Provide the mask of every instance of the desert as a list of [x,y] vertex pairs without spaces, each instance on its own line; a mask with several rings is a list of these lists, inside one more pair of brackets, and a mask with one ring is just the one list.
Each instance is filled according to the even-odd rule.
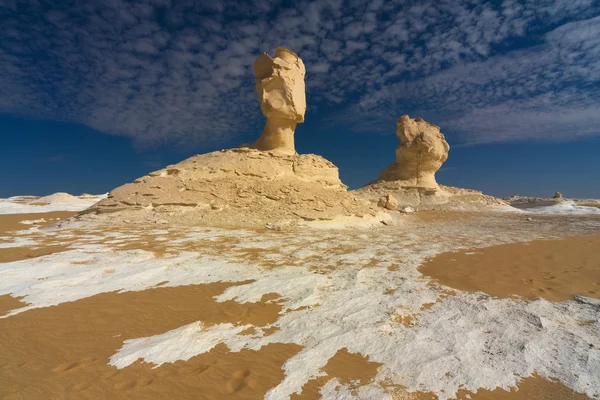
[[297,54],[279,47],[274,58],[261,55],[256,59],[257,94],[268,124],[256,144],[196,156],[149,174],[104,195],[18,196],[0,200],[0,396],[7,399],[58,398],[168,399],[173,398],[232,399],[575,399],[598,398],[600,391],[600,211],[593,200],[569,200],[558,194],[547,199],[512,196],[503,200],[476,191],[438,185],[435,174],[449,156],[449,146],[439,128],[419,118],[402,117],[398,120],[396,161],[373,182],[355,191],[340,182],[337,166],[317,155],[295,153],[294,124],[304,121],[304,66]]
[[99,398],[287,398],[379,398],[402,399],[441,398],[596,398],[598,386],[594,355],[598,350],[599,219],[596,215],[530,214],[520,211],[420,211],[405,213],[390,210],[391,224],[359,229],[288,227],[282,229],[194,227],[184,224],[139,223],[126,226],[74,218],[74,212],[56,212],[45,215],[44,222],[34,214],[3,214],[1,247],[1,331],[2,398]]
[[53,2],[8,2],[0,5],[4,39],[0,48],[0,170],[0,400],[194,400],[600,400],[600,235],[598,58],[600,54],[600,7],[593,2],[486,2],[231,1]]

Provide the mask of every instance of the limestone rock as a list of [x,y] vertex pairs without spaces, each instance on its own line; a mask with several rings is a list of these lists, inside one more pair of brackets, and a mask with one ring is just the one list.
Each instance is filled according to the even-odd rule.
[[305,86],[304,80],[305,74],[305,66],[297,54],[283,47],[277,47],[275,57],[271,58],[268,54],[264,53],[257,57],[254,64],[254,70],[256,87],[262,112],[268,118],[261,136],[251,147],[262,151],[275,151],[285,154],[295,154],[294,133],[297,123],[303,123],[306,109]]
[[563,199],[563,197],[562,193],[558,192],[557,192],[551,197],[554,199]]
[[338,169],[332,163],[317,155],[285,155],[245,148],[221,151],[198,155],[147,175],[111,191],[107,198],[84,212],[86,218],[109,218],[117,220],[111,213],[122,213],[121,217],[134,222],[145,220],[174,222],[188,225],[255,227],[294,225],[306,221],[332,221],[341,218],[360,218],[364,220],[378,215],[377,207],[364,200],[356,198],[348,192],[345,185],[339,180]]
[[449,146],[439,128],[419,118],[411,119],[408,115],[404,115],[397,122],[397,135],[402,143],[396,148],[396,161],[382,172],[377,180],[359,189],[355,193],[359,196],[379,205],[383,204],[382,196],[392,196],[396,202],[396,207],[417,207],[427,209],[449,208],[458,209],[478,209],[482,207],[497,206],[508,206],[505,201],[486,195],[474,190],[456,188],[438,185],[435,178],[435,173],[448,158]]
[[378,203],[378,206],[381,207],[385,208],[389,210],[396,210],[398,207],[398,202],[394,196],[390,194],[386,194],[388,195],[381,197]]
[[323,158],[314,154],[298,155],[294,147],[294,130],[297,123],[303,122],[306,108],[304,79],[305,68],[301,59],[294,52],[278,46],[274,59],[266,54],[258,56],[254,64],[257,91],[263,113],[268,120],[261,136],[253,145],[195,156],[176,164],[154,172],[113,190],[106,199],[85,211],[78,218],[110,218],[116,222],[124,219],[106,216],[110,213],[123,213],[127,219],[135,222],[160,221],[192,225],[236,227],[257,227],[270,229],[312,221],[315,227],[379,224],[381,219],[390,218],[368,201],[351,195],[339,179],[337,167]]
[[435,173],[448,158],[449,146],[439,127],[427,122],[420,118],[411,119],[407,114],[398,119],[396,133],[401,143],[396,149],[396,161],[382,172],[379,179],[386,181],[401,181],[404,186],[437,189],[438,185],[435,179]]

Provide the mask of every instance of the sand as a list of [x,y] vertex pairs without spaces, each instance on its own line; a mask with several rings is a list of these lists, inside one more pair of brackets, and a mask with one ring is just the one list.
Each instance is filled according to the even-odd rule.
[[[54,212],[30,214],[0,214],[0,236],[4,236],[11,232],[28,229],[34,226],[39,228],[43,228],[55,223],[59,220],[63,220],[76,214],[75,212],[63,211],[57,211],[59,212]],[[32,224],[22,224],[21,221],[34,221],[42,219],[46,221]]]
[[345,348],[337,352],[328,362],[322,370],[326,375],[312,380],[303,386],[301,394],[291,395],[291,400],[317,400],[321,397],[319,393],[324,384],[330,380],[336,378],[344,384],[350,387],[358,387],[372,381],[376,374],[381,364],[368,361],[362,354],[350,353]]
[[424,275],[434,278],[442,285],[465,291],[481,291],[500,298],[519,296],[531,299],[540,297],[550,301],[560,301],[569,300],[578,295],[600,299],[600,235],[594,236],[573,236],[558,240],[540,240],[524,243],[514,243],[478,249],[444,253],[438,255],[424,264],[419,269]]
[[[284,379],[283,364],[299,353],[307,343],[271,343],[257,350],[231,351],[222,343],[207,353],[158,367],[140,360],[121,370],[108,365],[109,358],[119,351],[124,341],[158,335],[197,321],[209,326],[222,323],[254,326],[241,333],[253,336],[274,336],[281,328],[274,324],[286,310],[284,298],[268,291],[260,300],[244,303],[232,300],[217,302],[214,298],[229,288],[248,288],[252,281],[167,287],[160,284],[153,288],[125,293],[109,292],[54,306],[29,310],[0,320],[0,398],[96,399],[101,398],[130,399],[260,399]],[[456,245],[472,243],[458,235],[471,229],[495,229],[496,239],[522,236],[534,231],[554,232],[561,225],[562,234],[598,230],[580,218],[555,221],[550,217],[536,218],[535,225],[515,215],[489,217],[482,213],[428,211],[398,216],[398,226],[366,234],[347,231],[336,235],[322,234],[327,247],[317,247],[318,239],[304,243],[306,231],[289,232],[264,230],[244,231],[248,236],[210,233],[208,229],[192,241],[182,241],[189,229],[158,225],[122,227],[115,231],[109,226],[96,226],[92,229],[65,226],[53,236],[43,232],[26,235],[39,243],[10,248],[25,258],[84,245],[100,245],[119,250],[148,250],[161,260],[183,251],[236,260],[249,266],[258,264],[265,273],[286,266],[304,267],[315,274],[329,275],[340,269],[359,270],[367,276],[393,253],[387,270],[398,273],[406,268],[405,261],[389,243],[398,243],[425,248],[450,239]],[[482,254],[476,268],[492,264],[490,281],[497,286],[495,271],[501,271],[511,256],[516,256],[521,266],[517,275],[533,279],[545,289],[544,273],[566,263],[568,272],[549,282],[557,287],[549,292],[553,295],[582,294],[580,289],[594,268],[600,237],[577,235],[558,240],[537,240],[528,244],[516,243],[438,255],[428,262],[424,268],[446,256],[467,258]],[[311,380],[302,386],[302,393],[291,398],[320,399],[319,391],[336,380],[356,394],[364,385],[375,382],[376,374],[387,367],[365,355],[342,348],[319,370],[326,375]],[[562,384],[535,375],[518,383],[518,392],[479,390],[477,394],[459,393],[460,399],[587,399]],[[391,319],[408,330],[418,329],[423,320],[419,315],[443,304],[444,297],[414,313],[400,312]],[[380,382],[396,399],[409,400],[436,399],[432,394],[408,393],[405,388]],[[0,295],[0,315],[26,305],[26,300]],[[423,242],[413,236],[437,231],[443,236]],[[407,298],[411,293],[397,288],[389,290],[389,297]],[[393,232],[400,236],[384,240],[375,250],[368,245]],[[514,283],[501,297],[511,297],[519,285]],[[104,273],[108,278],[120,265],[106,267]],[[18,224],[19,217],[15,217],[17,230],[34,226]],[[296,310],[327,306],[313,303]],[[25,216],[26,221],[38,219],[38,214]],[[469,270],[464,272],[466,282],[474,272]],[[289,252],[291,246],[299,246],[298,252]],[[473,291],[442,282],[445,286]],[[450,299],[458,292],[447,292]],[[372,257],[359,258],[370,252]]]
[[9,294],[0,295],[0,316],[6,315],[9,311],[23,307],[27,305],[27,303],[22,302],[23,297],[17,298],[14,297]]
[[592,207],[600,208],[600,204],[596,203],[579,203],[581,204],[577,204],[581,206]]
[[[0,215],[0,236],[9,237],[15,232],[29,229],[33,227],[41,229],[73,216],[76,212],[48,212],[50,213],[28,214],[10,214]],[[57,241],[46,241],[37,246],[28,246],[0,247],[0,263],[4,263],[38,257],[64,251],[68,249],[68,245],[63,242]],[[28,223],[21,223],[24,221]]]
[[[283,378],[281,364],[302,348],[294,344],[271,344],[257,351],[244,350],[231,354],[223,344],[210,352],[187,361],[182,361],[152,369],[152,365],[140,362],[121,370],[108,365],[108,358],[118,350],[124,340],[157,334],[201,319],[206,326],[226,322],[242,325],[250,323],[260,328],[276,320],[282,307],[271,296],[269,301],[242,304],[232,301],[218,303],[211,299],[233,284],[215,283],[215,284],[157,288],[138,292],[106,293],[77,301],[56,306],[32,310],[0,320],[0,399],[66,398],[89,399],[108,398],[144,399],[149,398],[258,399]],[[11,306],[5,297],[0,306]],[[18,300],[12,299],[12,306],[18,305]]]
[[536,375],[532,377],[526,378],[519,383],[517,387],[508,391],[501,389],[497,389],[492,391],[481,389],[475,394],[464,391],[459,393],[458,399],[483,400],[519,400],[523,399],[530,400],[589,400],[587,396],[574,392],[560,383],[548,380]]

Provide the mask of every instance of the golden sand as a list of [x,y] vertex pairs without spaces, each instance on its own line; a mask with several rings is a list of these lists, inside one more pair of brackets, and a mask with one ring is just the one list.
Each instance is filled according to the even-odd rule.
[[540,297],[550,301],[562,301],[572,299],[576,294],[599,299],[600,295],[600,234],[591,236],[573,236],[558,240],[537,240],[532,242],[507,244],[472,250],[440,254],[425,263],[418,269],[424,274],[437,280],[440,284],[465,291],[482,291],[493,296],[504,298],[516,295],[531,299]]
[[0,316],[6,315],[9,311],[20,308],[24,307],[28,304],[21,301],[22,297],[20,298],[16,298],[12,296],[7,294],[8,295],[0,295]]
[[[117,352],[124,340],[160,334],[196,321],[201,321],[207,325],[228,322],[239,325],[250,324],[260,327],[276,321],[282,306],[272,300],[274,295],[265,296],[261,302],[241,304],[233,301],[218,303],[212,298],[227,288],[241,283],[215,283],[177,287],[161,287],[137,292],[107,293],[56,306],[31,310],[0,320],[0,399],[97,399],[102,398],[125,399],[199,399],[258,399],[284,378],[281,367],[285,361],[300,350],[301,346],[293,344],[272,344],[257,351],[244,350],[238,353],[229,353],[224,344],[205,354],[154,369],[152,365],[138,361],[133,365],[120,370],[108,365],[109,357]],[[19,306],[17,299],[12,304]]]
[[[533,375],[532,377],[524,378],[514,387],[507,391],[499,388],[494,390],[479,389],[475,393],[464,390],[460,390],[455,398],[459,400],[592,400],[585,395],[575,392],[566,386],[559,382],[546,379],[537,375]],[[408,393],[404,388],[393,388],[391,397],[395,400],[438,400],[437,396],[431,393],[415,392]]]
[[67,250],[69,247],[66,245],[56,244],[58,245],[43,245],[40,247],[33,248],[27,247],[18,247],[0,248],[0,263],[4,263],[23,260],[33,258],[44,256]]
[[[7,233],[19,230],[25,230],[33,226],[42,228],[58,222],[57,218],[61,220],[68,218],[76,214],[76,212],[60,211],[58,212],[54,212],[30,214],[8,214],[4,215],[0,214],[0,236],[5,236]],[[21,221],[30,220],[38,220],[45,218],[46,222],[37,223],[34,225],[29,225],[20,223]]]
[[582,394],[573,391],[561,383],[548,380],[536,375],[522,380],[517,386],[517,388],[513,388],[509,391],[498,389],[492,391],[481,389],[475,394],[464,391],[460,391],[457,398],[463,400],[463,399],[478,400],[590,400],[590,398]]
[[[159,367],[139,361],[121,370],[107,365],[109,357],[118,351],[124,340],[160,334],[196,321],[209,325],[226,322],[255,325],[242,333],[249,335],[256,334],[264,327],[278,319],[281,308],[276,294],[265,295],[258,303],[242,304],[232,301],[217,303],[212,297],[241,282],[154,288],[138,292],[106,293],[58,306],[32,310],[0,320],[0,398],[7,399],[262,399],[265,393],[284,379],[282,365],[302,348],[295,344],[271,344],[257,351],[245,350],[232,354],[224,344],[189,360],[166,364]],[[534,241],[527,244],[512,244],[439,255],[420,268],[423,273],[439,280],[441,284],[463,290],[480,290],[499,297],[521,296],[546,298],[553,301],[567,300],[577,293],[598,298],[600,236],[577,236],[559,240]],[[120,233],[130,233],[138,237],[123,240],[114,247],[121,250],[138,249],[153,251],[158,258],[172,251],[202,251],[217,254],[226,250],[246,261],[268,267],[278,266],[264,254],[279,253],[280,249],[234,248],[237,239],[198,240],[176,244],[171,239],[182,237],[185,232],[173,231],[168,234],[170,240],[156,241],[161,234],[132,227]],[[339,351],[322,370],[327,375],[309,381],[294,399],[318,399],[321,388],[331,379],[336,378],[346,385],[356,388],[373,380],[380,365],[344,349]],[[481,400],[500,399],[588,399],[563,385],[536,376],[522,381],[516,390],[479,390],[477,394],[461,392],[459,398]],[[39,237],[37,246],[0,249],[0,262],[14,261],[49,254],[76,246],[89,231],[70,230],[73,238]],[[21,220],[65,218],[74,213],[50,213],[0,216],[0,232],[28,229],[31,225],[19,224]],[[463,221],[478,217],[476,213],[426,211],[407,215],[412,221],[428,223]],[[0,295],[0,315],[26,305],[25,300]],[[394,386],[394,399],[409,400],[436,399],[431,394],[407,393],[404,389]],[[111,239],[101,227],[85,243],[104,244]],[[414,324],[410,314],[397,321],[409,328]],[[333,251],[342,253],[360,251],[349,246],[340,246]],[[276,332],[277,326],[262,329],[265,336]],[[263,235],[281,235],[281,232],[264,231]]]
[[[0,236],[10,236],[13,232],[21,230],[26,230],[34,226],[41,229],[62,220],[73,216],[75,212],[48,212],[50,213],[28,214],[16,214],[0,215]],[[51,254],[69,249],[66,244],[53,242],[55,243],[43,243],[39,246],[31,247],[16,247],[0,248],[0,263],[12,262]],[[21,221],[32,220],[38,220],[44,218],[46,222],[37,223],[32,225],[22,224]]]
[[369,360],[360,354],[350,353],[346,349],[342,349],[335,354],[322,369],[326,376],[322,376],[311,380],[303,386],[301,394],[292,395],[291,400],[316,400],[320,399],[320,389],[330,380],[336,378],[343,384],[351,388],[367,384],[373,380],[377,373],[377,370],[382,364],[367,361]]
[[411,213],[405,214],[408,216],[420,222],[430,223],[431,222],[450,222],[471,220],[477,218],[481,213],[472,212],[468,212],[448,210],[421,210],[415,213]]

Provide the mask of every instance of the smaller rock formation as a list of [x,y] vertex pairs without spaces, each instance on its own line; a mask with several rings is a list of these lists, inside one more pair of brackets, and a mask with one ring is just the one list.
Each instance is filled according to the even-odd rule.
[[378,204],[379,207],[381,207],[385,208],[389,210],[396,210],[398,207],[398,202],[394,196],[390,194],[387,194],[387,195],[380,198]]
[[266,151],[275,151],[281,154],[295,154],[294,133],[297,123],[303,123],[306,109],[305,86],[304,80],[305,74],[305,66],[297,54],[283,47],[277,47],[275,57],[271,58],[268,54],[264,53],[257,57],[254,64],[254,71],[257,91],[262,113],[268,118],[261,136],[251,147],[255,149]]
[[396,161],[383,171],[379,178],[385,181],[402,181],[402,186],[437,189],[438,185],[435,178],[435,173],[448,158],[449,146],[439,127],[427,122],[420,118],[411,119],[407,114],[398,119],[396,133],[401,143],[396,149]]
[[562,193],[558,192],[557,192],[551,197],[554,199],[563,199],[563,197]]
[[449,146],[439,127],[427,122],[420,118],[411,119],[407,114],[398,119],[396,133],[401,143],[396,149],[396,161],[380,174],[379,179],[357,190],[357,194],[387,209],[403,209],[407,206],[429,209],[442,208],[453,208],[470,209],[491,206],[507,206],[506,202],[491,196],[487,196],[478,191],[457,188],[438,185],[434,175],[448,158]]

